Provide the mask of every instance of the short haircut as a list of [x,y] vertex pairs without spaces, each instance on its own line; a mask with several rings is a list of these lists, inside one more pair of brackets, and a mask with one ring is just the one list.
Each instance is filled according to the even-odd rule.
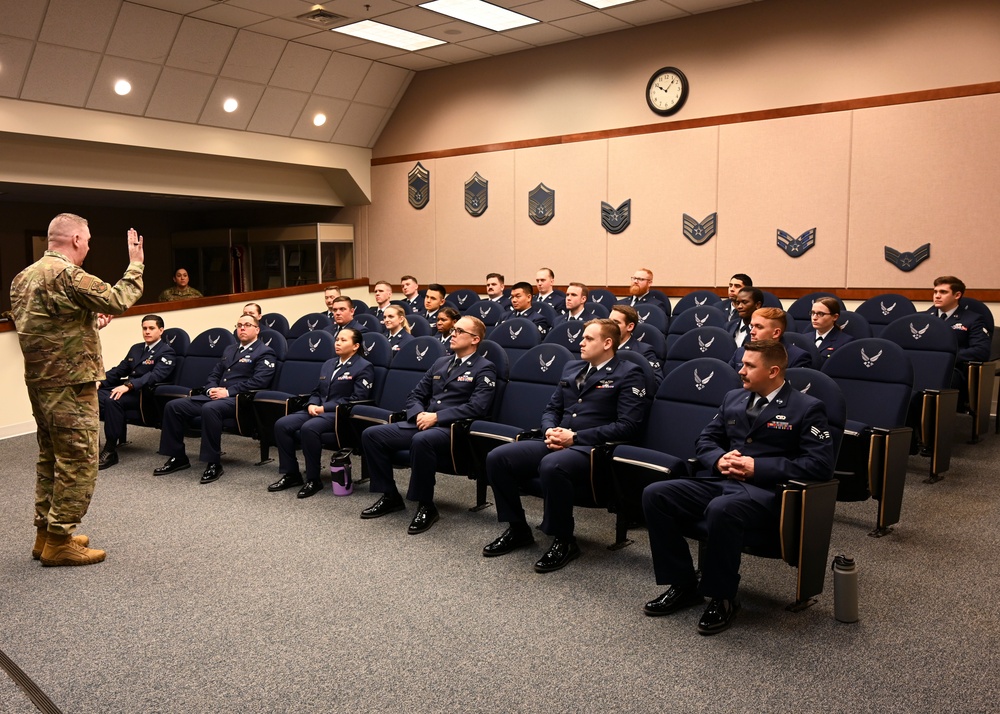
[[933,286],[936,287],[942,284],[947,284],[954,293],[965,293],[966,289],[965,283],[957,277],[948,275],[950,276],[940,276],[934,280]]
[[353,300],[347,296],[342,295],[334,298],[332,302],[335,306],[338,303],[348,303],[349,306],[354,307]]
[[747,342],[744,344],[745,352],[756,352],[761,353],[765,366],[779,366],[782,376],[787,368],[788,359],[787,351],[783,343],[777,340],[768,339],[752,342]]
[[741,273],[737,273],[732,276],[730,280],[738,280],[742,283],[744,287],[753,287],[753,282],[749,275]]
[[754,287],[746,286],[740,289],[737,294],[745,293],[749,293],[753,302],[758,305],[762,305],[764,300],[763,293],[760,289]]
[[766,307],[755,310],[754,314],[770,321],[777,322],[783,333],[787,330],[787,316],[785,311],[780,308]]
[[426,287],[425,293],[431,291],[439,293],[442,299],[447,295],[447,291],[445,287],[440,284],[436,283],[431,283]]
[[624,316],[626,324],[639,324],[639,317],[638,313],[633,306],[625,304],[616,304],[611,307],[611,312],[618,312]]
[[581,288],[582,295],[584,299],[588,298],[589,294],[589,289],[585,284],[578,282],[571,282],[567,285]]
[[164,327],[164,322],[161,316],[153,314],[149,314],[142,318],[141,323],[148,321],[154,321],[157,327],[163,329]]
[[449,317],[452,321],[456,321],[462,317],[461,313],[456,309],[450,306],[444,306],[438,311],[437,316],[445,315],[445,316]]
[[260,305],[258,303],[250,302],[251,303],[246,303],[244,307],[249,306],[254,306],[257,312],[262,314],[262,309]]
[[529,283],[525,281],[521,281],[516,283],[511,287],[511,291],[518,290],[522,290],[526,294],[530,296],[534,295],[534,287]]
[[409,280],[413,281],[415,283],[419,283],[419,282],[414,276],[410,275],[403,275],[400,279],[400,283]]
[[341,288],[339,286],[335,285],[329,285],[324,288],[324,292],[330,291],[331,290],[335,290],[339,292],[340,292]]
[[490,280],[492,278],[496,278],[500,284],[505,284],[505,278],[502,274],[491,272],[486,275],[486,281]]
[[828,297],[820,297],[813,301],[814,304],[819,303],[826,307],[835,317],[840,315],[840,303],[836,298]]
[[51,220],[48,229],[47,236],[50,240],[55,236],[62,236],[69,237],[69,233],[64,231],[73,230],[66,227],[67,223],[86,226],[89,225],[87,220],[78,215],[70,213],[60,213]]
[[654,276],[653,271],[648,268],[640,268],[637,270],[647,273],[649,276],[649,281],[652,282]]
[[255,316],[244,313],[237,318],[238,321],[241,318],[248,318],[253,321],[253,324],[259,328],[259,322]]
[[391,312],[402,318],[402,329],[408,333],[411,331],[411,327],[407,318],[407,313],[400,305],[393,304],[386,307],[383,314],[387,314]]
[[482,320],[476,317],[465,315],[460,319],[467,319],[472,322],[473,328],[470,332],[477,336],[481,340],[485,338],[486,330],[485,325]]
[[554,272],[549,268],[545,267],[541,267],[543,268],[539,268],[539,271],[546,271],[549,275],[550,279],[554,280],[555,278]]
[[380,285],[384,285],[389,288],[391,293],[393,288],[392,284],[387,281],[383,280],[378,280],[374,285],[374,287],[378,287]]
[[595,324],[600,327],[601,339],[612,339],[612,349],[613,353],[617,351],[618,345],[621,340],[621,331],[617,324],[609,318],[596,318],[586,322],[584,328]]

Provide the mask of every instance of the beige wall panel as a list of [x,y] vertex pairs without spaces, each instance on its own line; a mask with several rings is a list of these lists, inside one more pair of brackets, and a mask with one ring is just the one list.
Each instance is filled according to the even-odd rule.
[[715,265],[718,236],[700,246],[693,244],[682,234],[683,214],[687,213],[700,222],[717,209],[718,127],[610,140],[609,146],[609,188],[607,201],[616,207],[628,198],[632,198],[632,219],[630,227],[618,235],[609,235],[608,275],[611,284],[626,285],[636,268],[646,267],[654,271],[654,284],[678,286],[709,286],[715,284]]
[[[511,279],[515,270],[513,245],[514,225],[514,152],[496,152],[435,161],[438,175],[435,182],[438,192],[434,206],[437,225],[437,279],[447,287],[457,284],[479,285],[480,292],[485,292],[485,274],[496,271]],[[488,181],[488,208],[480,217],[473,217],[464,209],[464,184],[477,172]]]
[[[1000,203],[997,199],[997,188],[1000,184],[1000,144],[997,140],[1000,94],[857,111],[855,115],[851,191],[851,249],[848,266],[850,287],[929,288],[937,275],[956,274],[971,288],[997,287],[997,227],[1000,223]],[[928,241],[931,245],[931,257],[909,273],[900,271],[884,259],[884,246],[911,252]]]
[[[719,223],[725,233],[718,246],[717,280],[721,285],[735,272],[748,273],[759,287],[773,286],[831,288],[845,286],[851,117],[847,112],[725,126],[720,128],[719,197]],[[791,258],[777,246],[777,228],[796,237],[813,227],[817,229],[815,246],[799,257]]]
[[420,163],[430,172],[430,201],[423,209],[416,210],[408,202],[407,175],[417,162],[372,167],[373,209],[370,213],[369,278],[390,280],[397,289],[400,276],[407,274],[415,275],[422,287],[435,280],[436,252],[435,211],[441,198],[438,189],[436,160],[425,160]]
[[[514,237],[515,276],[508,275],[508,284],[521,280],[533,281],[539,267],[549,267],[555,272],[557,286],[564,287],[569,281],[580,281],[589,285],[602,286],[607,284],[607,235],[600,223],[600,202],[607,192],[607,141],[597,141],[567,145],[543,147],[518,151],[515,158]],[[540,183],[555,191],[555,217],[546,225],[537,225],[528,217],[528,194]]]

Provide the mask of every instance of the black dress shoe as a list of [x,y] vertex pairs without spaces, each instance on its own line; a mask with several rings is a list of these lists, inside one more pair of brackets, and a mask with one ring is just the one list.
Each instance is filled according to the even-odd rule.
[[201,485],[213,482],[219,479],[219,478],[224,472],[221,463],[214,462],[208,464],[200,480]]
[[420,505],[417,510],[415,515],[408,527],[408,534],[411,535],[422,533],[430,529],[432,525],[439,520],[439,513],[437,509],[432,503],[428,505]]
[[315,481],[309,481],[305,483],[297,493],[297,498],[301,499],[311,497],[323,489],[323,485],[321,480],[317,480]]
[[565,539],[561,538],[556,538],[549,549],[542,558],[534,564],[535,571],[541,573],[553,572],[562,568],[580,555],[580,550],[574,538]]
[[729,628],[740,609],[738,601],[713,597],[698,623],[698,632],[703,635],[714,635]]
[[400,494],[398,492],[391,494],[384,494],[376,503],[362,511],[360,517],[363,519],[369,519],[378,518],[393,512],[405,510],[405,504]]
[[535,541],[530,529],[526,531],[509,528],[493,541],[484,547],[482,553],[483,557],[494,557],[508,554],[519,548],[532,545]]
[[645,603],[643,610],[645,614],[652,617],[668,615],[686,607],[703,602],[705,598],[698,594],[696,586],[681,587],[671,586],[668,590],[655,599]]
[[114,465],[118,464],[119,460],[116,450],[103,450],[99,456],[99,470],[102,470]]
[[154,475],[164,475],[173,473],[190,467],[190,462],[187,456],[182,456],[180,457],[172,457],[167,460],[163,467],[154,469]]
[[297,471],[283,475],[278,481],[271,484],[266,488],[270,492],[276,492],[303,485],[303,480],[300,473]]

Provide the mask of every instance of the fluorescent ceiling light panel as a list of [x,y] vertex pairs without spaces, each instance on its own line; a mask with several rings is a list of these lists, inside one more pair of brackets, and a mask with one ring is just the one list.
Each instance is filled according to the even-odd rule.
[[536,19],[478,0],[435,0],[418,5],[419,7],[429,10],[498,32],[537,23]]
[[584,3],[599,9],[604,9],[633,2],[636,0],[580,0]]
[[391,46],[410,51],[414,51],[444,44],[444,41],[436,39],[374,21],[367,20],[335,28],[332,31]]

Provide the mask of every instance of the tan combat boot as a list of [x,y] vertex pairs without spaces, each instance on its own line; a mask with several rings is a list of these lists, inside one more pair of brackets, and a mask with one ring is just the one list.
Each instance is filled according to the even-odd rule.
[[45,545],[40,556],[42,566],[65,566],[88,565],[98,563],[104,560],[106,556],[105,550],[90,549],[75,542],[72,536],[48,533]]
[[[36,540],[31,554],[33,559],[38,560],[46,543],[47,535],[47,529],[43,527],[37,529]],[[73,541],[81,546],[85,547],[89,545],[89,537],[81,534],[72,536]]]

